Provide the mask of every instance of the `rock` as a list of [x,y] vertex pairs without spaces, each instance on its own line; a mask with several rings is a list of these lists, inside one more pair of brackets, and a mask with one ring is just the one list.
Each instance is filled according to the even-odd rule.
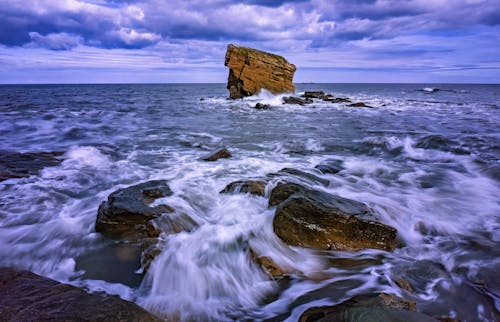
[[207,161],[216,161],[219,159],[224,158],[228,158],[232,157],[232,154],[225,148],[223,148],[218,150],[203,158],[202,160]]
[[370,209],[362,203],[323,192],[309,189],[294,183],[284,183],[276,187],[271,193],[269,205],[279,204],[274,217],[273,226],[275,233],[288,245],[330,250],[346,250],[351,251],[369,248],[380,249],[389,251],[400,245],[397,240],[397,230],[389,226],[376,222]]
[[326,163],[320,164],[315,166],[315,168],[324,174],[335,174],[343,170],[344,168],[342,167],[343,161],[341,160],[330,160]]
[[328,186],[330,182],[326,179],[324,179],[313,174],[300,170],[292,168],[284,168],[279,171],[278,171],[277,175],[282,175],[280,176],[286,175],[295,177],[301,179],[306,180],[314,184],[320,184],[324,186]]
[[239,181],[236,181],[229,184],[219,193],[249,193],[254,195],[263,196],[265,195],[265,189],[268,182],[261,180],[243,180]]
[[344,322],[353,322],[357,321],[370,322],[388,321],[399,322],[424,322],[437,321],[434,319],[416,311],[416,303],[385,293],[377,293],[379,294],[358,295],[340,304],[333,306],[314,307],[307,310],[299,317],[299,322],[325,322],[329,321]]
[[102,292],[89,294],[79,288],[37,275],[28,271],[22,271],[11,268],[0,268],[0,320],[5,321],[123,321],[162,321],[135,304],[121,299],[117,296],[108,295]]
[[290,96],[288,97],[284,97],[282,98],[283,104],[294,104],[303,106],[309,104],[313,103],[314,102],[310,99],[306,98],[307,99],[302,99],[298,97]]
[[63,152],[35,152],[23,153],[8,151],[0,151],[0,181],[2,181],[13,178],[22,178],[37,174],[40,170],[46,167],[55,166],[62,162],[61,156],[63,155]]
[[285,270],[280,267],[275,262],[273,259],[267,256],[263,256],[258,254],[257,252],[252,249],[250,249],[250,256],[253,261],[258,264],[261,268],[270,278],[275,279],[280,277],[286,274]]
[[96,231],[108,236],[129,239],[135,239],[149,237],[157,237],[159,233],[151,221],[159,217],[164,213],[170,213],[174,211],[172,208],[166,205],[157,205],[151,208],[150,204],[156,199],[172,195],[171,191],[165,180],[153,180],[115,191],[108,196],[108,201],[103,202],[99,208],[95,227]]
[[230,93],[230,98],[235,99],[253,95],[257,93],[262,89],[266,89],[275,94],[290,92],[294,92],[293,78],[296,67],[288,62],[281,56],[246,47],[238,46],[231,44],[227,48],[224,65],[229,67],[229,73],[227,87]]
[[367,105],[363,102],[356,102],[358,103],[353,103],[346,106],[353,107],[359,107],[374,108],[371,106]]
[[348,98],[334,98],[327,100],[332,103],[349,103],[352,101]]
[[272,106],[268,104],[258,103],[253,107],[256,109],[260,110],[264,110],[271,109],[272,107]]
[[313,99],[324,99],[325,97],[325,93],[322,91],[306,91],[301,97]]

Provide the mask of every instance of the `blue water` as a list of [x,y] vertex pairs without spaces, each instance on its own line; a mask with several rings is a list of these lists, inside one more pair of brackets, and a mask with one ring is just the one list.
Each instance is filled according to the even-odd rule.
[[[224,84],[160,85],[46,85],[0,86],[0,151],[64,151],[62,164],[44,169],[37,175],[0,182],[0,265],[22,268],[93,290],[103,290],[132,300],[160,316],[204,320],[263,319],[277,317],[294,321],[310,306],[340,303],[357,294],[382,291],[416,300],[419,311],[434,316],[454,316],[465,321],[492,321],[500,317],[500,243],[500,85],[356,84],[297,84],[297,92],[320,90],[371,105],[371,109],[321,102],[307,106],[281,105],[281,97],[265,93],[242,100],[228,100]],[[358,252],[322,252],[286,246],[272,232],[273,209],[267,207],[267,198],[242,194],[224,195],[217,193],[232,181],[260,177],[287,167],[298,168],[329,180],[327,191],[368,204],[379,220],[396,228],[405,246],[391,253],[369,250]],[[123,277],[123,281],[97,277],[87,273],[88,266],[79,264],[81,258],[105,248],[112,243],[93,231],[98,206],[113,190],[151,179],[166,179],[175,194],[165,201],[199,225],[194,231],[162,236],[162,250],[143,280]],[[271,280],[248,256],[249,247],[273,259],[291,274],[287,283]],[[313,167],[328,160],[340,160],[344,169],[336,175],[320,175]],[[226,146],[234,157],[212,163],[199,160],[211,150]],[[401,277],[409,281],[415,291],[407,293],[394,282]],[[252,109],[258,101],[276,106],[268,111]],[[107,263],[93,260],[94,270],[113,270]],[[423,91],[427,86],[441,89],[435,92]]]

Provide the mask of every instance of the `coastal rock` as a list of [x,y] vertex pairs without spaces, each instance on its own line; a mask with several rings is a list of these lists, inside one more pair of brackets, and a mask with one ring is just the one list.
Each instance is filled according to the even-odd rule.
[[353,103],[346,106],[353,107],[359,107],[374,108],[371,106],[367,105],[363,102],[356,102],[358,103]]
[[117,296],[108,295],[104,293],[97,293],[89,294],[79,288],[37,275],[31,272],[18,270],[11,268],[0,268],[0,320],[5,321],[123,321],[136,321],[155,322],[161,320],[135,304],[121,299]]
[[162,205],[150,206],[156,199],[172,195],[172,192],[165,180],[153,180],[115,191],[108,196],[108,200],[102,203],[99,208],[95,226],[96,231],[108,236],[129,239],[135,239],[149,237],[157,237],[159,233],[151,221],[159,217],[164,213],[170,213],[175,211],[167,205]]
[[8,151],[0,151],[0,181],[2,181],[13,178],[22,178],[37,174],[42,169],[46,167],[55,166],[62,162],[61,156],[63,155],[63,152],[35,152],[23,153]]
[[269,204],[271,206],[278,204],[273,223],[274,232],[288,245],[330,250],[346,250],[350,251],[371,248],[391,251],[399,245],[397,238],[397,231],[393,228],[375,221],[371,211],[367,206],[359,202],[323,192],[309,189],[296,183],[283,183],[275,187],[271,193]]
[[206,161],[210,161],[212,162],[222,158],[228,158],[232,157],[232,154],[225,148],[223,148],[218,150],[203,158],[202,160]]
[[249,193],[254,195],[263,196],[265,195],[265,189],[268,182],[261,180],[243,180],[239,181],[236,181],[229,184],[219,193]]
[[294,92],[293,78],[296,67],[281,56],[250,48],[230,44],[227,48],[224,65],[229,67],[229,73],[227,87],[230,93],[230,98],[235,99],[253,95],[257,93],[262,89],[266,89],[275,94],[290,92]]
[[272,106],[268,104],[258,103],[253,107],[256,109],[260,110],[264,110],[271,109],[272,107]]
[[348,98],[334,98],[327,100],[332,103],[349,103],[352,101]]
[[311,173],[296,169],[292,168],[283,168],[276,174],[281,175],[287,175],[295,177],[300,179],[304,179],[312,183],[316,184],[320,184],[324,186],[328,186],[330,182],[326,179],[324,179],[315,175]]
[[335,174],[343,170],[344,169],[342,165],[344,161],[340,160],[330,160],[326,162],[315,166],[315,169],[319,170],[321,173],[326,174]]
[[298,97],[290,96],[286,97],[284,97],[282,98],[283,104],[292,104],[304,106],[305,105],[312,104],[313,102],[313,100],[308,98],[303,99]]
[[307,91],[302,95],[301,96],[305,98],[316,99],[324,99],[325,97],[325,93],[322,91]]
[[416,303],[385,293],[375,293],[377,294],[359,295],[354,297],[340,304],[333,306],[314,307],[307,310],[299,317],[299,322],[325,322],[329,321],[348,322],[362,321],[371,322],[385,321],[404,322],[435,322],[438,321],[422,313],[416,312]]

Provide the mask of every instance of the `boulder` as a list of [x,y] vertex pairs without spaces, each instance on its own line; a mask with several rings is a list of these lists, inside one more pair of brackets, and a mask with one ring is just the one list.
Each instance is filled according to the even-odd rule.
[[332,103],[349,103],[352,101],[348,98],[333,98],[326,100]]
[[356,102],[358,103],[353,103],[346,106],[353,107],[359,107],[374,108],[371,106],[367,105],[363,102]]
[[209,155],[201,159],[205,161],[210,161],[212,162],[222,158],[228,158],[232,157],[232,154],[225,148],[223,148],[213,152]]
[[325,93],[322,91],[307,91],[302,95],[301,96],[305,98],[316,99],[324,99],[325,97]]
[[219,193],[249,193],[254,195],[263,196],[265,195],[265,189],[268,182],[261,180],[243,180],[239,181],[236,181],[229,184]]
[[324,163],[315,166],[315,169],[319,170],[321,173],[326,174],[335,174],[343,170],[344,169],[342,165],[344,161],[340,160],[329,160]]
[[308,98],[303,99],[298,97],[290,96],[286,97],[284,97],[282,98],[283,104],[292,104],[304,106],[305,105],[314,103],[313,102],[313,100]]
[[230,98],[235,99],[253,95],[257,93],[262,89],[266,89],[275,94],[290,92],[294,92],[293,78],[296,67],[281,56],[250,48],[230,44],[227,48],[224,65],[229,68],[229,73],[227,87],[230,93]]
[[18,270],[11,268],[0,268],[0,321],[7,321],[121,321],[161,321],[160,319],[149,313],[134,303],[101,292],[89,294],[79,288],[37,275],[31,272]]
[[129,239],[138,239],[148,237],[157,237],[159,233],[152,221],[160,216],[164,213],[170,213],[175,211],[167,205],[162,205],[150,206],[156,199],[172,195],[172,192],[165,180],[154,180],[135,185],[115,191],[108,196],[108,200],[102,203],[99,208],[95,226],[96,231],[110,237],[115,237]]
[[273,223],[274,232],[288,245],[328,250],[344,250],[351,251],[369,248],[380,249],[389,251],[400,245],[397,240],[397,230],[387,225],[376,222],[372,212],[365,204],[321,191],[312,190],[295,183],[281,183],[272,190],[269,202],[270,206],[278,204]]
[[385,293],[374,293],[376,294],[360,295],[356,296],[340,304],[332,306],[314,307],[307,310],[299,317],[299,322],[325,322],[329,321],[348,322],[362,321],[367,322],[392,321],[395,322],[435,322],[438,321],[422,313],[416,312],[416,303]]
[[35,152],[23,153],[8,151],[0,151],[0,181],[2,181],[13,178],[22,178],[37,174],[42,169],[46,167],[55,166],[62,162],[61,155],[62,157],[63,152]]

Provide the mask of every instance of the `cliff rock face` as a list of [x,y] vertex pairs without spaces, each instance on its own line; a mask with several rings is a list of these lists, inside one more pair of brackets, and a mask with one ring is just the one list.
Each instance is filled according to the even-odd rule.
[[246,47],[237,46],[230,44],[228,46],[225,58],[225,66],[229,67],[229,72],[227,88],[230,92],[230,98],[235,99],[253,95],[263,88],[268,90],[275,94],[287,92],[294,92],[295,88],[293,84],[293,76],[296,69],[295,65],[289,63],[286,59],[281,56]]

